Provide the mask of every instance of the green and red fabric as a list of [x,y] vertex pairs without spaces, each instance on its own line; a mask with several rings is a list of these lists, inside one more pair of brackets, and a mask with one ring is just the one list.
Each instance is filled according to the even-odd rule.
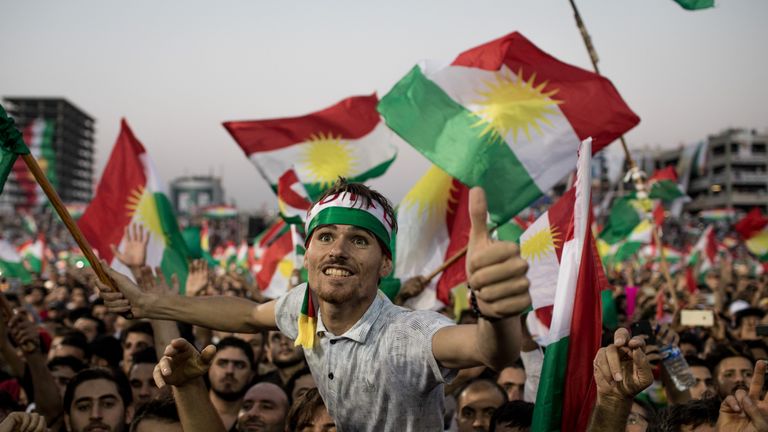
[[276,191],[279,177],[293,167],[299,179],[305,186],[310,197],[315,200],[341,176],[353,181],[361,182],[380,176],[386,172],[396,156],[395,137],[382,121],[376,109],[379,98],[375,94],[368,96],[358,96],[347,98],[328,108],[299,117],[264,120],[224,122],[225,127],[271,187]]
[[147,247],[146,264],[152,267],[160,267],[167,278],[176,273],[183,291],[186,282],[188,253],[172,207],[156,169],[145,149],[133,133],[125,119],[121,123],[120,132],[96,190],[95,196],[78,222],[80,229],[98,254],[115,268],[128,276],[132,273],[113,256],[110,245],[116,245],[122,250],[125,229],[132,224],[139,224],[149,232],[149,242]]
[[699,213],[699,217],[706,221],[725,221],[734,219],[736,215],[735,210],[731,208],[718,208],[714,209],[704,210]]
[[687,263],[689,268],[693,269],[698,264],[698,273],[696,276],[697,280],[702,281],[704,276],[709,270],[714,268],[715,262],[717,257],[718,247],[713,225],[709,225],[705,229],[695,245],[689,253],[689,258]]
[[23,136],[16,126],[13,119],[9,117],[4,108],[0,104],[0,193],[2,193],[6,182],[17,161],[17,156],[30,153],[29,149],[24,142]]
[[616,199],[611,207],[610,212],[604,227],[598,237],[610,245],[618,243],[626,239],[641,222],[647,218],[652,209],[653,202],[649,199],[637,199],[634,192],[629,195]]
[[687,10],[697,10],[709,8],[714,7],[714,0],[673,0],[677,3],[683,8]]
[[211,219],[227,219],[231,218],[236,217],[238,213],[237,209],[233,206],[227,205],[221,204],[223,205],[214,205],[206,207],[202,210],[202,214],[204,218]]
[[[395,277],[402,281],[418,276],[424,276],[437,268],[467,245],[470,225],[468,209],[468,188],[433,164],[415,184],[399,204],[397,211],[398,231],[395,250]],[[413,309],[423,309],[436,310],[450,304],[451,290],[459,284],[466,282],[465,257],[462,257],[434,278],[420,295],[409,300],[407,305]]]
[[671,202],[686,195],[682,188],[678,183],[678,177],[675,169],[673,166],[669,166],[663,169],[658,170],[653,174],[649,180],[650,191],[649,198],[654,199],[659,199],[666,203]]
[[768,219],[763,214],[759,207],[755,207],[743,218],[734,225],[734,228],[746,243],[747,249],[753,254],[762,262],[768,262]]
[[41,233],[36,240],[29,240],[23,243],[18,249],[18,253],[22,258],[28,270],[34,273],[41,274],[44,269],[44,258],[45,242],[44,237]]
[[425,63],[415,67],[379,102],[379,110],[389,126],[407,142],[448,173],[468,186],[482,186],[486,192],[491,220],[498,224],[507,221],[555,185],[575,165],[580,141],[591,136],[594,140],[593,151],[597,152],[636,125],[640,120],[628,107],[610,82],[600,75],[563,63],[541,50],[519,33],[515,32],[462,53],[447,68]]
[[274,241],[267,246],[262,255],[260,261],[261,266],[256,276],[257,285],[264,297],[272,299],[277,298],[287,293],[295,261],[293,255],[295,251],[292,236],[290,230],[286,230]]
[[[58,187],[58,179],[56,167],[56,153],[52,143],[55,130],[55,125],[53,121],[37,118],[28,124],[22,131],[24,140],[27,144],[31,153],[35,158],[42,171],[54,187]],[[22,160],[17,160],[13,168],[18,187],[24,195],[24,199],[18,206],[25,208],[34,208],[42,205],[47,201],[44,193],[31,172]]]
[[25,266],[24,267],[23,259],[19,254],[16,248],[7,241],[3,239],[0,239],[0,276],[10,279],[17,279],[26,284],[32,282],[32,276]]
[[279,178],[277,188],[278,208],[281,216],[287,223],[292,224],[304,225],[308,210],[310,209],[312,203],[304,185],[300,182],[294,169],[289,169]]
[[[567,228],[560,226],[562,246],[559,262],[558,277],[553,299],[551,324],[546,339],[547,345],[536,400],[531,431],[586,431],[596,396],[596,389],[593,377],[593,360],[600,346],[602,330],[601,292],[608,287],[590,229],[592,222],[590,195],[591,188],[590,163],[591,155],[589,139],[582,144],[577,167],[577,178],[572,192],[560,199],[572,200],[571,215]],[[549,256],[556,254],[553,242],[548,249],[540,248],[526,249],[532,251],[546,250]],[[534,287],[532,281],[531,290],[552,290],[543,286]],[[560,218],[547,215],[548,220]],[[526,241],[521,238],[521,246]],[[549,237],[545,234],[539,238]]]

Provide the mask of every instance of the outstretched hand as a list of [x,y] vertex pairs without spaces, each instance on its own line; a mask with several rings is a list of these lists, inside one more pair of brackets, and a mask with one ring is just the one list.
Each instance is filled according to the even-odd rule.
[[138,271],[136,275],[138,285],[144,293],[162,295],[179,293],[179,282],[176,273],[172,274],[170,284],[168,282],[161,268],[158,267],[153,270],[148,266],[143,266]]
[[627,329],[621,328],[614,333],[614,343],[598,350],[593,363],[594,368],[593,373],[597,387],[598,401],[602,398],[613,398],[631,401],[636,395],[653,383],[652,368],[644,351],[645,342],[642,337],[638,336],[631,338]]
[[113,255],[123,264],[130,268],[132,271],[144,265],[146,260],[146,253],[150,235],[149,231],[145,231],[142,225],[134,223],[125,228],[123,247],[123,252],[119,251],[115,245],[110,245]]
[[25,355],[34,353],[39,350],[40,337],[35,324],[31,322],[25,310],[17,310],[17,311],[8,322],[9,333],[18,346],[20,346]]
[[518,245],[510,242],[493,241],[490,237],[487,225],[487,205],[485,193],[482,188],[476,187],[469,191],[469,210],[471,223],[466,260],[466,269],[469,285],[475,292],[480,310],[483,315],[494,318],[502,318],[518,315],[531,305],[531,298],[528,291],[529,283],[526,273],[528,268],[527,262],[520,257]]
[[190,265],[185,288],[185,294],[188,296],[195,296],[208,285],[209,279],[209,270],[207,261],[203,259],[193,260]]
[[216,351],[214,345],[209,345],[199,353],[189,342],[181,338],[173,340],[166,348],[163,356],[155,367],[153,375],[156,384],[160,389],[166,385],[181,386],[205,374],[210,366]]

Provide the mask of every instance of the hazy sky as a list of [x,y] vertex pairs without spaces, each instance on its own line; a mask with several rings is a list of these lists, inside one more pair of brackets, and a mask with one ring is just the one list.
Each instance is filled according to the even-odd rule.
[[[384,93],[420,59],[452,60],[459,52],[517,30],[548,53],[568,63],[590,69],[590,63],[567,0],[441,1],[193,1],[70,1],[0,0],[0,96],[44,96],[65,97],[96,119],[97,180],[117,136],[120,117],[126,117],[167,181],[182,174],[213,174],[222,176],[228,200],[247,210],[274,205],[274,196],[220,122],[300,115],[326,107],[349,95]],[[669,147],[700,140],[729,126],[768,130],[768,0],[721,0],[716,8],[688,13],[671,0],[576,0],[599,54],[601,72],[611,80],[642,122],[626,136],[631,148],[654,146]],[[386,176],[373,183],[397,203],[429,164],[420,154],[405,146]],[[610,150],[617,153],[620,144],[616,141]]]

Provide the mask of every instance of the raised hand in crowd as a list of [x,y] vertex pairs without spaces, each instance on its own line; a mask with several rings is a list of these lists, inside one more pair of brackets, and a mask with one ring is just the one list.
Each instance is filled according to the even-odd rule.
[[651,366],[644,350],[645,343],[643,338],[639,336],[631,338],[627,329],[621,328],[614,333],[614,343],[600,349],[593,362],[593,373],[597,389],[597,398],[588,430],[593,432],[600,431],[612,431],[623,430],[630,411],[633,398],[653,382],[653,375]]
[[423,292],[428,283],[427,279],[423,276],[419,275],[406,280],[402,285],[397,295],[394,303],[400,305],[409,299],[417,296]]
[[142,225],[138,224],[132,224],[126,228],[125,231],[122,253],[115,245],[110,245],[113,254],[121,263],[125,265],[133,271],[138,269],[145,264],[147,247],[150,237],[149,231],[145,231]]
[[179,338],[173,340],[166,348],[163,356],[155,367],[153,374],[156,384],[161,388],[167,385],[171,385],[184,432],[225,432],[225,427],[211,402],[202,376],[207,373],[216,352],[215,346],[211,345],[199,352],[186,340]]
[[742,389],[736,390],[735,394],[727,396],[721,405],[716,430],[720,432],[768,432],[768,396],[761,397],[765,377],[767,361],[762,360],[757,362],[748,392]]
[[[153,270],[148,266],[143,266],[134,272],[139,288],[145,293],[157,295],[169,295],[173,296],[178,294],[180,285],[177,275],[173,273],[169,284],[161,268],[157,267]],[[162,357],[167,345],[173,340],[181,336],[177,325],[174,321],[150,319],[150,321],[153,331],[155,348],[158,358]]]
[[44,417],[37,413],[11,412],[0,424],[0,432],[46,432],[46,421]]
[[13,316],[13,311],[10,304],[3,293],[0,293],[0,360],[4,360],[9,367],[13,376],[18,377],[23,376],[24,370],[24,362],[19,356],[16,349],[11,342],[8,323]]
[[185,294],[188,296],[195,296],[206,288],[209,282],[209,270],[207,261],[202,259],[191,261],[185,287]]

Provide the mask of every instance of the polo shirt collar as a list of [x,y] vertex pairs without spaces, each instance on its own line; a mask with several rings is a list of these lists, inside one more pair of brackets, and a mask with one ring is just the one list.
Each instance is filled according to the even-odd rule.
[[[378,291],[377,295],[372,303],[361,318],[355,325],[342,335],[336,337],[340,338],[347,338],[359,343],[364,343],[373,325],[376,321],[388,300],[382,292]],[[322,320],[322,315],[318,308],[317,335],[321,337],[326,333],[329,335],[334,336],[331,332],[327,330]]]

